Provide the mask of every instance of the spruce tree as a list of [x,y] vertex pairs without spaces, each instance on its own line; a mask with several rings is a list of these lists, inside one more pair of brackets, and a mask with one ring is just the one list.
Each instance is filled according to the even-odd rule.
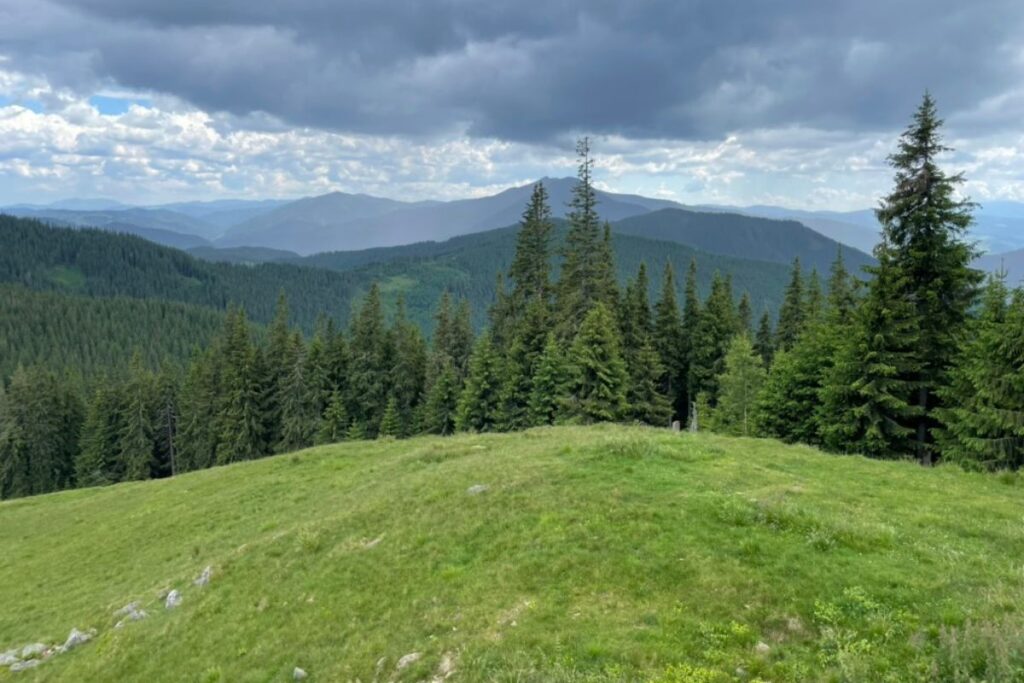
[[584,320],[569,350],[569,375],[567,413],[574,418],[583,422],[619,421],[627,416],[629,407],[626,398],[629,381],[626,366],[621,354],[621,344],[614,319],[603,303],[597,303]]
[[718,389],[717,379],[724,370],[724,360],[731,341],[738,330],[737,317],[732,298],[731,288],[729,280],[716,273],[713,280],[711,291],[700,313],[691,341],[691,353],[689,365],[689,374],[690,396],[695,397],[704,392],[712,407],[717,399]]
[[427,363],[427,347],[419,328],[406,318],[404,300],[399,299],[395,319],[390,330],[394,351],[390,383],[392,396],[395,400],[401,427],[397,436],[407,436],[418,431],[415,421],[416,408],[422,400],[426,385]]
[[502,382],[499,423],[502,429],[513,430],[525,428],[531,425],[529,405],[534,377],[547,339],[550,316],[547,303],[539,296],[530,301],[510,346],[504,353],[504,377]]
[[123,480],[123,464],[118,456],[118,447],[121,411],[118,401],[117,393],[110,386],[111,382],[110,378],[103,378],[87,404],[78,453],[75,459],[75,482],[78,487],[100,486],[115,483]]
[[125,479],[132,480],[150,479],[155,463],[152,406],[153,381],[151,376],[143,365],[140,352],[136,351],[130,363],[128,379],[124,386],[124,400],[121,407],[122,412],[118,442],[119,457],[123,464]]
[[154,476],[160,477],[173,476],[178,473],[179,379],[175,369],[165,364],[155,379],[153,398],[153,434],[156,460]]
[[459,399],[456,421],[456,428],[461,431],[494,431],[498,424],[503,372],[502,363],[495,350],[489,333],[484,333],[477,342],[470,360],[470,369],[462,392]]
[[320,429],[316,439],[317,444],[327,444],[339,442],[346,439],[349,420],[343,393],[336,389],[332,393],[326,409],[320,422]]
[[550,273],[550,243],[554,228],[551,218],[547,192],[542,183],[534,184],[529,203],[523,215],[517,237],[516,252],[509,270],[509,278],[513,284],[512,292],[513,308],[517,317],[524,310],[527,303],[538,299],[547,303],[551,294]]
[[655,307],[655,313],[653,341],[663,370],[659,383],[659,391],[668,398],[675,416],[686,415],[685,334],[676,297],[674,275],[670,261],[666,261],[663,277],[660,297]]
[[764,367],[747,334],[738,334],[732,339],[724,360],[724,373],[718,378],[719,390],[718,401],[713,413],[713,424],[717,430],[733,435],[750,436],[756,434],[756,400],[765,378]]
[[805,329],[821,321],[825,311],[825,299],[822,292],[820,279],[817,270],[813,268],[808,278],[807,284],[804,295],[803,328]]
[[803,330],[806,311],[806,306],[800,260],[796,258],[793,264],[790,281],[786,289],[780,310],[776,330],[775,349],[780,350],[790,350]]
[[553,333],[549,333],[546,339],[544,349],[537,362],[537,368],[532,378],[528,412],[530,424],[535,426],[555,424],[564,414],[564,397],[569,379],[568,361],[563,353],[557,338]]
[[393,396],[388,399],[379,427],[377,438],[398,438],[401,434],[401,421],[397,399]]
[[349,386],[352,417],[366,429],[369,436],[374,437],[385,409],[389,392],[390,372],[392,361],[391,339],[385,326],[379,287],[374,283],[366,295],[352,325],[350,348]]
[[224,464],[261,457],[271,450],[266,440],[265,392],[262,355],[252,343],[250,330],[244,312],[234,311],[228,318],[219,359],[223,368],[223,388],[217,413],[219,433],[215,456],[217,464]]
[[938,412],[943,427],[935,432],[942,458],[970,469],[996,470],[1001,469],[1019,469],[1024,463],[1024,293],[1019,289],[1013,292],[1012,299],[1008,304],[1004,274],[991,278],[985,292],[982,310],[977,321],[973,323],[970,337],[964,342],[950,373],[949,383],[938,392],[945,407]]
[[563,260],[557,290],[557,322],[562,338],[571,340],[594,304],[603,300],[608,285],[606,272],[608,252],[608,246],[602,242],[600,223],[596,209],[597,199],[592,180],[593,161],[590,155],[590,143],[588,138],[582,138],[577,143],[577,153],[579,161],[577,182],[573,189],[568,218],[569,228],[562,251]]
[[693,385],[695,378],[691,371],[695,358],[695,337],[697,333],[702,311],[697,285],[697,264],[696,259],[691,259],[687,272],[684,293],[682,352],[682,363],[680,369],[680,376],[683,383],[681,401],[682,415],[690,415],[690,404],[695,400],[697,392]]
[[770,316],[767,311],[762,314],[759,322],[754,342],[754,347],[766,367],[770,367],[773,363],[774,351],[774,335]]
[[461,384],[453,364],[449,360],[439,372],[425,399],[421,421],[421,429],[427,433],[445,435],[450,435],[455,431],[459,397],[461,390]]
[[302,345],[301,336],[296,333],[290,338],[289,349],[283,357],[293,359],[280,393],[281,406],[279,440],[275,445],[275,452],[282,453],[301,449],[312,445],[320,427],[314,402],[318,389],[311,390],[308,380],[308,373],[316,364],[308,361],[308,354]]
[[[876,257],[882,262],[882,251],[896,273],[892,280],[894,295],[912,303],[910,330],[914,361],[905,380],[913,395],[906,398],[917,408],[910,414],[888,414],[889,419],[898,420],[913,432],[913,450],[923,464],[933,462],[930,429],[936,425],[934,411],[939,405],[937,395],[957,352],[960,332],[976,296],[981,274],[969,267],[977,252],[967,240],[967,231],[972,221],[972,202],[957,197],[957,189],[964,181],[962,174],[948,175],[936,164],[938,156],[950,150],[942,142],[940,131],[943,122],[938,118],[934,101],[927,92],[911,123],[900,138],[896,152],[888,158],[895,172],[894,187],[875,212],[882,227],[882,242],[876,250]],[[877,276],[869,284],[869,288],[876,286]]]
[[179,399],[180,415],[178,422],[178,471],[185,472],[210,467],[215,461],[215,455],[220,436],[218,424],[217,412],[220,408],[221,374],[216,349],[213,347],[194,353],[183,382]]
[[738,315],[738,327],[740,333],[752,337],[754,333],[753,324],[753,315],[749,292],[744,292],[740,300],[737,311]]
[[919,368],[918,333],[913,304],[903,296],[906,284],[900,270],[893,265],[887,248],[876,251],[880,262],[869,285],[867,294],[857,310],[856,318],[835,354],[834,365],[827,374],[821,394],[821,435],[825,445],[833,451],[858,453],[873,457],[896,458],[908,455],[914,451],[915,430],[910,427],[920,410],[911,403],[915,376]]

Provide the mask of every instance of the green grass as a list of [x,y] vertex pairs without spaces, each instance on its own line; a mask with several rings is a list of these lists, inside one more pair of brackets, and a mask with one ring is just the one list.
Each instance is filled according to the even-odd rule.
[[[174,478],[0,503],[0,651],[34,641],[60,642],[72,627],[98,629],[97,639],[45,663],[17,680],[286,681],[298,665],[315,681],[432,680],[445,657],[455,666],[450,681],[653,681],[664,683],[747,680],[782,681],[1024,680],[1024,489],[1017,479],[834,456],[771,441],[670,433],[666,430],[606,426],[533,430],[527,433],[343,444]],[[136,599],[151,616],[115,631],[113,611]],[[173,586],[184,592],[182,607],[165,611],[159,596]],[[214,565],[213,581],[202,590],[190,584],[206,565]],[[398,659],[415,651],[423,658],[396,673]],[[479,496],[466,493],[476,483],[490,488]]]

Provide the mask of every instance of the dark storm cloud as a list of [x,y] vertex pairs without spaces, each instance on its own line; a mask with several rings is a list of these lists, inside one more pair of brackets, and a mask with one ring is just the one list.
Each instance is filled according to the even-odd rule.
[[[645,2],[461,0],[444,1],[204,0],[0,0],[0,50],[17,70],[40,73],[56,84],[81,90],[109,84],[173,94],[205,109],[240,114],[267,112],[291,124],[344,131],[409,135],[447,133],[467,127],[471,134],[518,140],[548,139],[576,131],[643,137],[706,138],[755,127],[807,126],[848,130],[886,129],[902,124],[926,87],[934,92],[948,117],[1020,86],[1024,68],[1024,5],[1018,0],[901,2],[862,0],[839,3],[816,0],[670,0]],[[970,124],[979,129],[1010,124],[975,113]]]

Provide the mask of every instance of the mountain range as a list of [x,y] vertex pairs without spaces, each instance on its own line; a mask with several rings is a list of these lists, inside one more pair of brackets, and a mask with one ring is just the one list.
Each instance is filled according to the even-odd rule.
[[[488,196],[461,200],[408,202],[372,196],[337,192],[294,200],[225,200],[175,203],[150,206],[129,206],[110,199],[70,199],[48,205],[17,205],[0,209],[3,213],[40,219],[59,226],[92,227],[133,234],[164,245],[191,250],[204,259],[243,263],[277,261],[324,252],[356,251],[437,241],[512,225],[519,220],[532,186],[527,184]],[[708,251],[709,244],[721,250],[730,239],[736,241],[728,250],[715,252],[765,260],[790,260],[796,255],[832,250],[821,237],[869,254],[878,240],[878,226],[872,211],[803,211],[763,205],[736,207],[717,205],[686,206],[672,201],[627,194],[598,191],[600,215],[628,235],[638,217],[668,211],[643,222],[644,236],[671,240]],[[996,200],[978,208],[972,235],[989,255],[977,262],[983,267],[1024,260],[1008,252],[1024,248],[1024,203]],[[543,178],[554,217],[565,217],[575,180],[571,178]],[[715,215],[737,215],[760,220],[723,235]],[[823,257],[804,261],[822,271]],[[721,220],[735,227],[741,223],[736,217]]]

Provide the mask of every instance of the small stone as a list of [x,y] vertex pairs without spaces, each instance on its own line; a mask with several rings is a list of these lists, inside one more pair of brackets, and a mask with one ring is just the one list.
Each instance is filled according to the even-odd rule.
[[681,430],[681,425],[680,421],[676,420],[671,422],[671,430],[676,433],[680,432]]
[[478,495],[483,493],[489,490],[488,486],[480,484],[471,486],[467,490],[468,495]]
[[10,666],[20,660],[17,649],[13,649],[0,654],[0,667]]
[[400,658],[396,666],[396,670],[400,671],[415,663],[422,657],[422,653],[414,652]]
[[119,629],[124,627],[128,622],[142,620],[148,616],[146,612],[141,609],[138,602],[133,602],[114,612],[114,617],[124,617],[115,624],[115,628]]
[[742,679],[746,679],[748,674],[746,670],[742,667],[737,667],[735,670],[735,677]]
[[31,659],[24,661],[18,661],[11,665],[9,670],[13,673],[15,673],[35,668],[41,664],[42,660],[38,659]]
[[165,607],[168,609],[174,608],[180,606],[182,599],[181,593],[176,589],[169,592],[166,598]]
[[770,651],[771,647],[762,641],[760,641],[755,645],[755,650],[758,654],[763,655],[767,655]]
[[22,647],[21,656],[22,659],[27,659],[40,656],[47,650],[46,645],[42,643],[33,643]]
[[293,679],[297,681],[305,680],[308,676],[307,672],[303,669],[299,667],[295,667],[293,670]]
[[194,585],[200,587],[206,586],[210,581],[212,574],[212,566],[207,566],[202,572],[200,576],[193,582]]
[[92,639],[94,632],[86,632],[80,631],[76,628],[73,627],[66,641],[58,650],[62,653],[67,652],[82,644],[87,642]]

